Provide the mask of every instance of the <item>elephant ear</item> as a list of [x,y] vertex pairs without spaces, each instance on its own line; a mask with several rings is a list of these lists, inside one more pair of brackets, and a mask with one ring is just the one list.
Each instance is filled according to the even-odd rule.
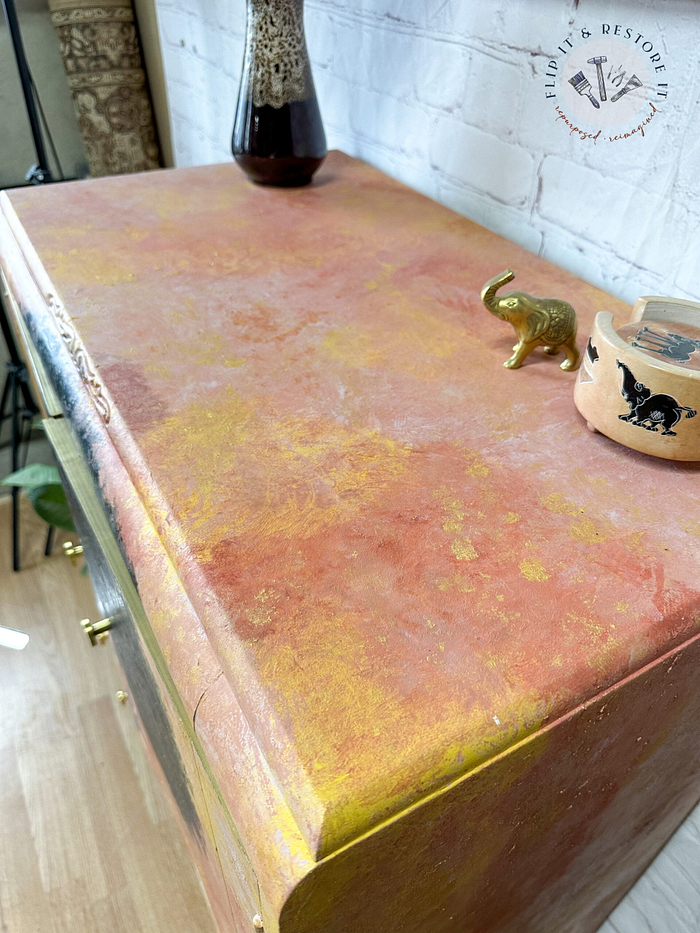
[[539,310],[532,310],[528,316],[526,323],[527,330],[525,340],[530,341],[539,337],[546,331],[549,325],[549,316],[545,313]]

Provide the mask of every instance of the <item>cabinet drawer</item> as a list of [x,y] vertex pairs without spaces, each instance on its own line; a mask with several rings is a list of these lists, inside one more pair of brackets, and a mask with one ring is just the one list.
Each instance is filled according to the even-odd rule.
[[63,419],[47,419],[43,424],[56,454],[70,506],[81,541],[99,609],[104,617],[110,619],[110,640],[126,679],[149,754],[165,782],[186,832],[190,850],[203,878],[216,917],[233,933],[250,933],[250,918],[260,911],[255,877],[220,794],[156,640],[130,574],[96,493],[89,471],[73,440],[68,423]]

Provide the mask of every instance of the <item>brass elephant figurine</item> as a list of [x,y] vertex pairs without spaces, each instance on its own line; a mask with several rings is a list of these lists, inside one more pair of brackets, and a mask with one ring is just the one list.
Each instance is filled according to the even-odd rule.
[[574,308],[565,301],[547,298],[535,298],[521,291],[511,291],[497,298],[496,291],[515,278],[514,272],[508,269],[486,282],[481,292],[482,301],[492,314],[512,324],[518,338],[513,354],[503,365],[508,368],[518,368],[534,347],[543,346],[546,354],[555,355],[563,349],[567,357],[559,366],[564,371],[576,370],[580,361],[580,354],[576,342],[577,320]]

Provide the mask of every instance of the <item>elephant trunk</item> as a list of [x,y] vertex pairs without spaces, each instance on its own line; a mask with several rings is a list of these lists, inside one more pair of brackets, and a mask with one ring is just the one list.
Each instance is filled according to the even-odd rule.
[[481,293],[481,299],[490,312],[500,317],[504,317],[498,308],[498,302],[496,298],[496,292],[501,287],[514,279],[514,273],[509,269],[506,270],[488,281],[483,287]]

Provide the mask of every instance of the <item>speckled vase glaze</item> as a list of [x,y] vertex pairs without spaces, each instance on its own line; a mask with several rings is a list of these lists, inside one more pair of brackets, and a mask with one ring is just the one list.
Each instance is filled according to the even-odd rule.
[[327,154],[326,141],[315,91],[305,39],[303,20],[303,0],[247,0],[247,21],[245,54],[231,149],[236,161],[251,180],[259,184],[282,186],[300,186],[308,183]]

